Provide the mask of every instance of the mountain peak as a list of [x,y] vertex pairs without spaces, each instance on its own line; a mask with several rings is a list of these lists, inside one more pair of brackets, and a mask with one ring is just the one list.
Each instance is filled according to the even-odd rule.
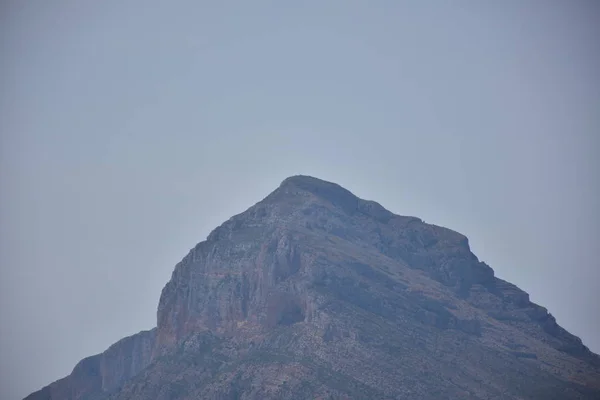
[[339,185],[335,183],[311,176],[307,175],[294,175],[289,177],[288,177],[281,182],[280,187],[290,186],[294,186],[308,190],[319,188],[328,187],[332,187],[343,188]]
[[281,182],[280,186],[283,186],[287,184],[311,184],[309,183],[316,184],[323,183],[330,184],[334,184],[325,180],[308,175],[299,174],[297,175],[293,175],[286,178]]
[[222,224],[177,264],[159,299],[156,330],[132,337],[99,356],[85,360],[72,375],[32,395],[31,400],[79,400],[86,398],[119,400],[217,398],[271,399],[430,398],[469,399],[505,398],[592,399],[600,395],[600,359],[582,344],[581,340],[563,329],[545,308],[531,302],[526,292],[494,276],[493,270],[471,253],[466,236],[446,228],[428,224],[417,218],[396,215],[374,202],[361,199],[337,184],[299,174],[286,179],[262,201]]
[[282,181],[282,182],[277,190],[295,189],[308,192],[318,197],[320,197],[336,203],[359,200],[356,196],[348,190],[337,184],[314,177],[305,175],[297,175],[289,177]]

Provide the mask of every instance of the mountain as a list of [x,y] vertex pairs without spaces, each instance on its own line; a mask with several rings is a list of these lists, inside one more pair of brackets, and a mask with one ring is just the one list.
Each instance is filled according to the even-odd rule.
[[28,396],[26,400],[275,399],[600,399],[600,357],[584,346],[580,339],[563,329],[545,308],[531,302],[527,293],[495,276],[493,270],[471,253],[467,237],[448,229],[425,223],[418,218],[395,215],[373,201],[362,200],[338,185],[307,176],[291,176],[263,200],[219,226],[177,264],[159,299],[156,328],[121,340],[103,353],[80,361],[72,374]]

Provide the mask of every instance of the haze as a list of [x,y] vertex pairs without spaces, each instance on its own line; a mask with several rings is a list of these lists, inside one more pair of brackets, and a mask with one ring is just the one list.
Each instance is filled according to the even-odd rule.
[[599,200],[600,100],[600,3],[593,1],[314,1],[292,2],[250,1],[220,2],[186,1],[12,1],[0,5],[0,263],[0,398],[16,400],[69,373],[80,359],[102,351],[120,338],[154,326],[159,295],[175,264],[217,225],[263,198],[287,176],[302,173],[339,183],[361,197],[375,200],[397,214],[412,215],[466,234],[476,255],[495,269],[497,276],[517,284],[597,353],[600,349],[598,238],[600,234]]

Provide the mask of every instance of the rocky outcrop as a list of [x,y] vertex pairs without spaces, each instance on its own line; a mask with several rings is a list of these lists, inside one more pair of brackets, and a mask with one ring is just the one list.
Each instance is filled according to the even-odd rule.
[[105,352],[84,359],[77,364],[70,375],[28,396],[26,400],[71,399],[75,400],[82,399],[90,400],[104,398],[104,396],[119,389],[124,382],[135,376],[150,364],[152,352],[154,346],[156,329],[143,331],[123,339],[109,347]]
[[[494,271],[471,252],[466,237],[454,231],[425,223],[418,218],[394,215],[375,202],[363,200],[337,185],[303,175],[289,178],[262,201],[225,222],[191,250],[175,268],[159,299],[156,334],[136,350],[105,352],[102,359],[86,359],[78,372],[35,394],[50,399],[79,399],[85,396],[126,400],[143,399],[395,398],[519,399],[524,398],[566,399],[595,398],[600,394],[600,360],[577,338],[559,326],[546,309],[531,302],[527,294],[515,286],[494,276]],[[144,354],[125,364],[122,354]]]

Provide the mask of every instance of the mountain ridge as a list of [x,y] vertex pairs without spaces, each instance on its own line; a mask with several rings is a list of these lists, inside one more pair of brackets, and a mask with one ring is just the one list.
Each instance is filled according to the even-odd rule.
[[[399,398],[409,395],[429,399],[437,390],[454,398],[487,398],[492,392],[512,399],[535,391],[512,372],[491,367],[481,360],[493,354],[516,370],[541,382],[539,393],[577,398],[599,394],[600,357],[589,350],[580,339],[559,326],[545,308],[530,301],[528,294],[514,285],[494,276],[493,270],[471,253],[467,237],[449,229],[425,223],[418,218],[395,215],[374,201],[363,200],[337,184],[302,175],[286,178],[276,190],[254,205],[219,225],[178,263],[162,291],[157,312],[157,327],[118,342],[107,350],[103,369],[93,356],[81,361],[90,364],[37,392],[26,399],[144,398],[144,384],[168,382],[203,371],[197,379],[202,385],[187,382],[174,392],[159,393],[156,398],[222,398],[275,398],[301,389],[309,377],[315,382],[305,387],[305,398],[326,393],[334,398],[363,398],[358,393],[379,398]],[[399,352],[433,376],[438,389],[429,389],[409,370],[400,378],[384,373],[381,360],[373,361],[367,349],[376,354],[382,348]],[[273,371],[271,364],[247,364],[245,360],[261,354],[257,347],[270,357],[280,358],[272,363],[288,369],[291,379],[259,388],[239,382],[226,371],[233,365],[252,382],[273,379],[282,372]],[[358,351],[370,364],[359,358],[342,359],[333,350],[338,340],[345,345],[337,352]],[[459,374],[447,367],[472,353]],[[397,358],[382,355],[385,363],[399,367]],[[202,361],[188,366],[189,356],[198,353]],[[375,372],[361,376],[356,370],[368,366]],[[510,380],[520,382],[517,389],[506,389]],[[475,347],[469,350],[460,346],[463,341]],[[440,342],[455,351],[440,350]],[[482,365],[483,373],[469,365]],[[380,336],[389,333],[390,344]],[[110,353],[121,346],[128,349]]]

